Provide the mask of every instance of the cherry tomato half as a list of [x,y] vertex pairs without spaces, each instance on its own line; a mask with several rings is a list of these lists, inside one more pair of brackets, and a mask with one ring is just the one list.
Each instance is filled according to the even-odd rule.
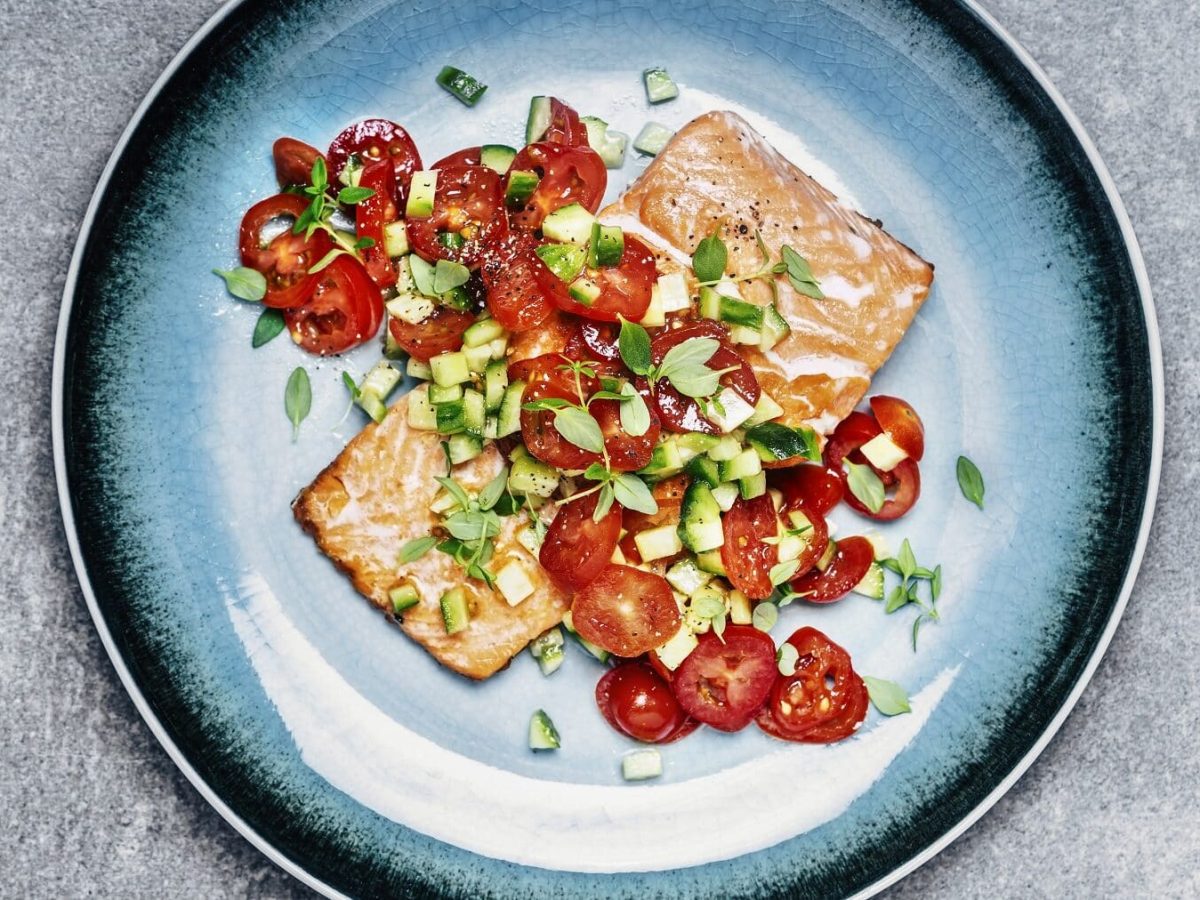
[[520,234],[512,234],[492,248],[492,252],[483,263],[480,270],[487,289],[487,305],[494,319],[509,331],[527,331],[541,324],[554,310],[553,304],[538,282],[537,273],[546,268],[534,251],[538,244],[531,236]]
[[530,232],[537,231],[548,214],[564,206],[577,202],[593,213],[598,209],[607,185],[607,169],[597,153],[586,146],[575,147],[549,142],[530,144],[518,153],[509,171],[534,171],[539,177],[538,185],[521,208],[511,213],[511,222],[514,229]]
[[782,492],[787,509],[801,509],[815,512],[823,516],[833,509],[843,497],[844,489],[842,481],[838,474],[820,465],[805,464],[783,469],[775,470],[768,474],[768,481]]
[[466,330],[475,320],[471,313],[446,307],[438,307],[428,318],[415,325],[393,317],[388,324],[392,336],[401,347],[414,358],[425,361],[443,352],[457,350],[462,346],[462,337]]
[[913,461],[919,462],[923,456],[925,443],[923,422],[912,406],[902,399],[886,395],[875,395],[869,402],[873,413],[880,427],[898,447],[904,451]]
[[874,547],[865,537],[853,536],[836,542],[836,551],[832,560],[824,571],[813,569],[792,579],[791,584],[793,590],[802,595],[809,603],[830,603],[841,599],[853,589],[867,573],[874,558]]
[[590,305],[584,305],[574,300],[568,292],[568,286],[548,269],[540,276],[539,283],[561,309],[585,318],[615,323],[622,317],[634,321],[641,319],[648,309],[654,284],[657,278],[657,270],[653,253],[637,238],[627,235],[624,239],[624,250],[619,265],[584,270],[584,275],[600,287],[600,293]]
[[310,298],[302,307],[285,309],[284,315],[287,328],[299,345],[308,352],[323,355],[340,353],[373,338],[383,318],[382,296],[360,262],[349,254],[342,254],[313,277],[315,284]]
[[622,508],[614,502],[605,515],[597,522],[594,517],[597,508],[598,494],[591,494],[583,498],[562,504],[548,529],[539,554],[539,562],[557,586],[568,592],[577,591],[592,581],[609,562],[617,545],[622,519]]
[[439,169],[458,166],[476,166],[481,165],[481,146],[476,146],[460,150],[445,157],[432,165],[431,169]]
[[239,250],[242,264],[260,272],[267,279],[267,292],[263,299],[264,306],[285,309],[300,307],[310,298],[316,282],[307,271],[327,254],[332,244],[327,232],[317,231],[309,238],[292,232],[292,225],[309,205],[307,199],[291,194],[279,194],[254,204],[244,215],[240,225]]
[[737,499],[732,507],[722,517],[724,540],[721,550],[722,561],[731,584],[752,599],[764,599],[770,596],[774,588],[769,575],[770,569],[778,563],[778,547],[764,541],[777,537],[779,529],[777,516],[770,495],[764,494],[751,500]]
[[[563,437],[554,424],[557,411],[552,409],[534,410],[523,408],[521,412],[521,434],[526,447],[534,457],[554,467],[564,469],[582,469],[601,460],[601,454],[580,448]],[[593,393],[598,384],[597,380],[581,375],[577,387],[573,373],[559,369],[564,363],[564,357],[554,354],[521,361],[510,368],[510,378],[524,377],[527,383],[523,396],[523,406],[543,399],[558,398],[577,405],[580,401],[578,387],[582,388],[585,397]]]
[[318,158],[323,158],[319,150],[299,140],[288,137],[281,137],[274,142],[272,153],[278,182],[281,187],[298,186],[306,186],[310,184],[313,165]]
[[370,238],[374,244],[361,250],[363,262],[373,281],[381,288],[389,287],[397,283],[397,269],[386,253],[384,226],[397,220],[398,214],[394,199],[395,191],[394,171],[389,161],[383,160],[368,166],[362,173],[359,184],[374,191],[373,195],[355,205],[355,230],[357,238]]
[[[827,521],[824,516],[814,510],[801,507],[797,511],[803,513],[808,522],[809,530],[800,536],[806,541],[805,547],[796,559],[796,568],[793,578],[803,574],[812,569],[825,553],[830,540]],[[790,516],[785,516],[787,527],[794,527],[795,522]]]
[[620,328],[616,323],[604,322],[582,318],[573,319],[574,328],[564,348],[564,354],[575,359],[589,358],[606,361],[617,362],[621,360],[618,341]]
[[757,723],[766,733],[781,739],[806,743],[831,743],[852,735],[865,718],[869,698],[864,682],[854,670],[848,653],[815,628],[803,627],[787,640],[799,653],[794,675],[778,677],[771,691],[770,701],[757,716]]
[[678,739],[690,720],[680,707],[668,683],[658,675],[650,665],[631,660],[609,670],[600,678],[595,691],[597,705],[605,718],[614,729],[636,740],[648,743],[663,743]]
[[572,618],[575,629],[587,640],[621,657],[635,657],[663,644],[679,630],[681,620],[678,607],[669,584],[659,575],[627,566],[609,564],[585,587],[575,595],[572,608]]
[[426,217],[406,219],[409,239],[414,250],[428,261],[443,259],[458,262],[471,268],[479,266],[489,254],[491,247],[504,239],[509,231],[503,204],[503,189],[500,176],[490,169],[482,166],[459,166],[446,168],[439,171],[432,215]]
[[413,173],[421,168],[421,158],[414,142],[402,126],[385,119],[367,119],[346,128],[335,137],[327,152],[328,176],[331,183],[336,183],[351,154],[357,156],[364,166],[382,159],[390,159],[393,164],[396,192],[395,201],[399,207],[403,207]]
[[682,711],[703,723],[724,731],[738,731],[752,720],[770,693],[777,674],[775,645],[770,636],[752,626],[728,625],[721,638],[711,631],[701,635],[697,646],[676,669],[671,685]]
[[650,426],[640,437],[632,435],[625,431],[620,420],[621,401],[608,399],[598,399],[591,402],[589,410],[600,426],[611,469],[618,472],[633,472],[649,464],[660,435],[660,425],[654,412],[650,409]]
[[[873,512],[847,489],[844,495],[845,502],[861,514],[876,520],[889,521],[904,515],[916,502],[920,494],[920,479],[918,463],[911,459],[904,459],[890,473],[871,467],[875,473],[892,492],[878,512]],[[851,413],[835,430],[824,448],[823,455],[825,466],[846,484],[846,476],[842,461],[847,458],[858,464],[872,465],[862,455],[858,448],[882,432],[878,424],[869,414],[855,411]]]
[[557,98],[550,97],[551,118],[547,130],[541,140],[547,142],[556,143],[568,146],[589,147],[587,128],[581,122],[578,113],[571,107]]

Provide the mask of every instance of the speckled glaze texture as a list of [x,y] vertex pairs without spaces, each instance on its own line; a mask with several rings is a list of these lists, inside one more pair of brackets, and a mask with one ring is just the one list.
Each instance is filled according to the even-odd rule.
[[[102,198],[80,260],[64,350],[62,425],[67,479],[83,568],[114,646],[160,729],[217,799],[266,845],[327,890],[365,896],[840,896],[871,888],[951,830],[1021,763],[1072,691],[1109,623],[1133,556],[1153,455],[1152,343],[1132,264],[1098,178],[1052,102],[968,9],[869,2],[712,5],[619,3],[475,6],[302,2],[284,8],[248,2],[228,13],[175,73],[132,135]],[[775,636],[815,623],[850,648],[862,671],[903,681],[913,694],[947,671],[954,681],[915,739],[834,818],[769,849],[686,869],[599,876],[532,868],[480,856],[418,833],[375,811],[371,798],[332,789],[279,709],[234,626],[248,573],[268,583],[297,631],[375,708],[454,753],[532,778],[617,786],[614,763],[629,745],[607,731],[587,700],[597,672],[577,653],[554,679],[543,680],[526,658],[482,687],[451,677],[379,620],[291,525],[287,503],[353,432],[338,376],[373,362],[370,347],[342,361],[311,361],[282,340],[251,353],[254,311],[226,297],[208,269],[231,262],[239,212],[272,189],[268,145],[283,132],[323,145],[346,122],[378,113],[406,123],[428,159],[489,136],[516,142],[529,94],[554,92],[631,133],[648,117],[679,126],[692,104],[729,102],[754,113],[835,171],[862,209],[938,266],[934,293],[875,388],[911,399],[931,433],[922,504],[910,519],[885,531],[947,569],[943,622],[924,631],[919,655],[908,650],[909,615],[888,617],[863,597],[824,610],[786,609]],[[719,773],[774,749],[763,736],[701,734],[667,753],[667,783]],[[482,105],[468,112],[432,86],[432,75],[448,59],[494,85]],[[280,402],[286,372],[299,363],[311,371],[314,410],[294,445]],[[531,758],[521,740],[531,707],[550,709],[568,741],[557,758]],[[650,62],[665,64],[686,89],[677,107],[645,108],[637,73]],[[981,514],[958,496],[952,464],[960,451],[976,460],[988,480],[988,510]],[[633,160],[611,185],[614,192],[639,171]]]

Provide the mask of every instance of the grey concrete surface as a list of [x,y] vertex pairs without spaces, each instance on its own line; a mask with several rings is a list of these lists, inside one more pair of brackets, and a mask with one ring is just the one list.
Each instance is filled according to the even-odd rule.
[[[0,253],[0,396],[7,398],[0,433],[0,715],[0,894],[17,897],[300,897],[310,893],[267,861],[217,815],[177,771],[137,715],[103,652],[74,579],[57,509],[50,444],[49,390],[54,329],[70,252],[92,188],[123,126],[168,60],[219,4],[214,0],[100,0],[49,4],[33,0],[0,0],[0,182],[6,186],[5,251]],[[990,0],[989,7],[1044,66],[1095,139],[1119,186],[1140,238],[1156,295],[1166,362],[1167,437],[1161,496],[1150,548],[1127,614],[1099,671],[1063,730],[1020,783],[962,839],[888,893],[893,897],[1200,897],[1200,777],[1195,744],[1200,637],[1190,577],[1200,546],[1194,507],[1200,486],[1200,320],[1200,172],[1200,80],[1194,66],[1200,39],[1200,4],[1170,0],[1129,2]]]

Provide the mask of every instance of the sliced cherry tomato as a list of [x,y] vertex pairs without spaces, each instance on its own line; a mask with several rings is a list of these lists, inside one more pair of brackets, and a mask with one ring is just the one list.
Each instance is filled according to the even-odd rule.
[[[534,457],[559,469],[582,469],[601,460],[601,454],[580,448],[563,437],[554,425],[556,411],[552,409],[532,410],[523,408],[521,412],[521,432],[526,447]],[[542,399],[555,398],[578,404],[580,399],[573,373],[559,368],[566,363],[561,355],[554,354],[522,361],[510,368],[511,376],[522,377],[528,382],[523,397],[523,405],[530,404]],[[588,397],[598,386],[597,380],[581,375],[579,385]]]
[[556,98],[550,97],[551,114],[550,122],[542,141],[570,146],[589,147],[587,128],[581,123],[579,115],[573,108]]
[[[574,402],[578,402],[578,398],[573,373],[567,370],[572,360],[567,355],[560,353],[550,353],[514,361],[509,365],[509,380],[523,380],[529,385],[541,382],[551,382],[564,391],[570,391]],[[598,389],[599,382],[581,373],[580,387],[586,397]]]
[[357,238],[370,238],[374,244],[361,250],[362,258],[368,273],[377,286],[384,289],[397,283],[397,269],[386,253],[384,226],[399,218],[394,199],[395,189],[394,171],[389,161],[383,160],[365,167],[360,179],[360,186],[375,191],[373,195],[355,205],[355,230]]
[[[752,406],[757,404],[761,391],[753,371],[745,361],[728,343],[728,334],[722,325],[706,320],[700,320],[678,327],[661,330],[652,340],[651,353],[653,363],[658,366],[670,349],[691,338],[712,338],[721,342],[719,348],[707,364],[713,370],[733,369],[720,377],[720,385],[734,389]],[[696,400],[680,394],[665,380],[660,380],[651,392],[645,379],[639,379],[639,388],[650,403],[655,406],[666,430],[679,433],[696,432],[715,434],[720,430],[703,415]]]
[[598,209],[607,185],[607,171],[601,158],[586,145],[574,147],[552,142],[530,144],[518,153],[509,171],[533,171],[539,176],[539,183],[522,208],[511,213],[511,223],[516,230],[536,232],[548,214],[564,206],[577,202],[593,213]]
[[475,320],[471,313],[446,307],[438,307],[431,315],[419,324],[414,325],[394,317],[389,321],[389,329],[392,336],[401,347],[414,358],[425,361],[443,352],[457,350],[462,346],[462,335]]
[[925,443],[923,422],[910,404],[900,398],[884,395],[876,395],[869,400],[871,408],[880,427],[898,447],[904,451],[913,461],[919,462],[923,456]]
[[335,137],[329,148],[327,158],[329,183],[337,183],[343,169],[352,154],[357,156],[363,165],[386,158],[392,160],[395,177],[396,195],[394,199],[398,206],[403,207],[413,173],[421,168],[421,158],[414,142],[403,127],[391,121],[382,119],[367,119],[346,128]]
[[770,701],[757,716],[757,722],[765,732],[781,739],[806,743],[831,743],[845,738],[854,733],[866,716],[869,698],[863,680],[854,670],[848,653],[815,628],[806,627],[798,630],[788,640],[799,654],[794,675],[778,677],[771,691]]
[[567,284],[546,269],[539,282],[561,309],[585,318],[611,322],[624,318],[634,321],[641,319],[648,309],[654,284],[657,278],[657,270],[653,253],[637,238],[627,235],[624,239],[624,250],[619,265],[585,270],[583,274],[600,288],[599,296],[589,305],[580,304],[570,296]]
[[770,692],[777,674],[775,644],[768,635],[751,626],[728,625],[720,638],[711,631],[699,636],[698,644],[676,670],[671,686],[683,711],[703,723],[724,731],[736,731],[748,724],[762,706]]
[[771,484],[781,490],[787,508],[810,510],[823,516],[833,509],[843,497],[844,489],[842,481],[838,474],[820,465],[806,464],[773,471],[768,477]]
[[774,543],[765,543],[768,538],[776,538],[779,530],[778,521],[773,502],[767,493],[751,500],[737,499],[731,509],[722,516],[724,543],[721,548],[722,561],[731,584],[752,599],[764,599],[770,596],[774,588],[770,579],[770,569],[778,563],[778,548]]
[[444,259],[458,262],[471,268],[479,266],[487,256],[491,247],[504,239],[508,231],[500,176],[490,169],[482,166],[457,166],[440,170],[437,183],[433,211],[429,217],[407,219],[408,236],[414,250],[428,261]]
[[573,625],[580,635],[589,641],[621,657],[635,657],[661,645],[676,633],[680,626],[680,613],[670,586],[662,576],[627,566],[609,564],[585,587],[575,595],[572,608]]
[[591,402],[589,409],[600,426],[612,470],[619,472],[629,472],[638,470],[649,464],[660,435],[660,425],[656,415],[650,410],[650,425],[647,431],[639,436],[634,436],[625,431],[621,424],[620,417],[621,402],[607,399],[599,399]]
[[689,720],[680,707],[668,683],[657,674],[651,666],[644,662],[630,661],[621,664],[605,673],[597,684],[595,694],[598,707],[605,718],[614,729],[636,740],[648,743],[662,743],[676,738]]
[[918,464],[912,459],[902,460],[892,471],[884,472],[874,467],[858,450],[862,445],[882,432],[878,424],[869,414],[855,411],[851,413],[837,428],[829,439],[823,452],[825,466],[846,484],[846,475],[842,462],[847,458],[856,463],[870,465],[875,473],[892,493],[877,513],[873,512],[847,489],[843,495],[847,504],[863,515],[876,520],[889,521],[904,515],[915,504],[920,494],[920,477]]
[[527,331],[541,324],[553,311],[554,307],[550,299],[540,286],[535,273],[546,268],[534,251],[538,243],[529,235],[513,234],[493,247],[492,252],[482,265],[480,271],[487,290],[487,305],[494,319],[511,332]]
[[851,591],[867,573],[874,558],[873,546],[865,537],[853,536],[836,542],[836,551],[832,560],[824,571],[813,569],[791,580],[792,589],[803,596],[805,600],[814,603],[829,603],[839,600]]
[[568,339],[563,352],[574,359],[590,358],[604,361],[617,362],[621,360],[618,341],[620,328],[616,323],[604,322],[582,318],[574,319],[574,329]]
[[286,327],[302,348],[311,353],[323,355],[340,353],[372,338],[377,331],[383,315],[381,294],[359,261],[344,253],[314,276],[315,284],[311,297],[302,307],[284,310]]
[[[824,516],[814,510],[799,506],[798,511],[803,513],[809,522],[810,531],[802,535],[806,542],[805,548],[796,559],[796,568],[793,578],[803,574],[812,569],[825,553],[830,540],[829,536],[828,525]],[[785,516],[786,523],[789,527],[793,527],[793,521],[790,516]]]
[[288,137],[281,137],[275,141],[272,152],[277,178],[281,187],[298,186],[308,186],[311,181],[311,171],[316,160],[323,157],[319,150],[299,140]]
[[308,206],[308,201],[295,194],[279,194],[256,203],[244,214],[240,227],[239,248],[242,264],[260,272],[267,279],[267,292],[263,299],[263,305],[283,309],[300,307],[310,298],[316,282],[308,273],[309,269],[328,253],[332,243],[326,231],[316,231],[310,238],[292,233],[291,227]]
[[618,504],[612,504],[606,514],[597,522],[594,517],[597,508],[598,494],[592,494],[580,499],[562,504],[548,529],[539,553],[539,561],[556,585],[565,591],[572,592],[583,588],[608,564],[617,545],[622,523],[622,510]]
[[642,531],[668,524],[677,525],[680,519],[682,498],[691,479],[685,473],[657,482],[651,490],[658,508],[656,513],[648,514],[626,509],[624,514],[623,525],[627,533],[620,546],[627,559],[633,562],[640,562],[640,555],[636,547],[634,536]]
[[451,154],[441,159],[429,168],[434,169],[441,169],[449,167],[466,166],[481,166],[481,147],[477,146],[464,149]]

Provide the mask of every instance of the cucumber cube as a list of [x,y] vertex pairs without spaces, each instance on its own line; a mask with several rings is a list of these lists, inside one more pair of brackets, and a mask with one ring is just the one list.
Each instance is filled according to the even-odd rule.
[[624,755],[622,759],[622,776],[627,781],[638,781],[651,779],[661,776],[663,769],[661,755],[656,749],[647,748],[633,751]]
[[524,565],[517,560],[513,560],[498,571],[495,576],[497,588],[504,597],[509,606],[515,606],[533,594],[535,588]]
[[413,173],[410,183],[410,190],[406,205],[405,215],[409,218],[427,218],[432,215],[437,185],[438,170],[428,170]]
[[681,272],[676,272],[668,275],[664,275],[658,278],[656,284],[658,288],[664,312],[677,312],[690,309],[692,305],[692,300],[687,288],[686,280]]
[[550,240],[562,243],[570,243],[580,245],[586,245],[591,237],[592,225],[595,220],[594,215],[578,203],[571,203],[552,212],[544,219],[542,226],[543,235]]
[[471,377],[470,369],[465,354],[460,351],[439,354],[429,360],[434,382],[444,387],[469,381]]
[[659,659],[669,670],[674,671],[682,662],[698,645],[698,640],[692,632],[682,624],[679,631],[670,639],[654,651]]
[[528,732],[528,741],[530,749],[535,751],[554,750],[560,748],[561,744],[560,736],[549,716],[543,710],[539,709],[534,712],[530,720]]
[[670,557],[681,551],[683,546],[676,531],[676,526],[669,524],[641,531],[634,536],[634,542],[643,561],[650,562],[656,559]]
[[445,630],[448,635],[457,633],[468,627],[470,623],[470,611],[465,592],[462,588],[453,588],[441,597],[440,604]]
[[679,93],[678,87],[663,67],[653,67],[643,71],[643,80],[648,101],[652,104],[658,104],[678,97]]
[[385,251],[390,258],[396,258],[409,254],[411,248],[408,240],[406,224],[402,220],[389,223],[384,226],[384,241]]
[[661,152],[674,135],[673,131],[660,123],[652,122],[647,122],[643,127],[633,142],[634,149],[644,155],[654,156]]
[[408,423],[411,428],[424,431],[437,431],[436,411],[429,398],[427,389],[423,386],[413,389],[408,395]]

